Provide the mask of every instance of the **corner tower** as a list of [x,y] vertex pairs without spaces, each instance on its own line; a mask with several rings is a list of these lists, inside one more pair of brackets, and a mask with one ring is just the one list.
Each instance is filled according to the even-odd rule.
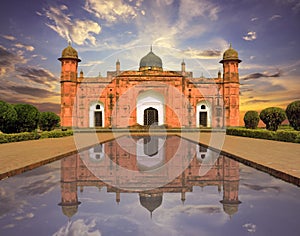
[[73,107],[75,100],[77,89],[77,74],[78,64],[81,60],[78,57],[78,53],[71,45],[69,41],[69,45],[62,52],[62,56],[57,60],[61,61],[61,76],[60,80],[61,84],[61,110],[60,114],[61,118],[61,127],[72,127]]
[[240,87],[239,79],[238,64],[242,61],[238,57],[238,52],[232,48],[231,43],[230,46],[223,54],[223,59],[219,62],[223,64],[223,76],[222,87],[223,93],[222,91],[224,102],[224,111],[223,113],[225,122],[224,126],[239,126],[239,85]]

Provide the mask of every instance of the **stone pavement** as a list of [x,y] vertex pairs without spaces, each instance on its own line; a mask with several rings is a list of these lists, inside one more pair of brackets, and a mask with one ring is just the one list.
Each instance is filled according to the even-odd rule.
[[[193,133],[172,133],[205,145],[217,148],[222,146],[222,152],[239,161],[253,167],[300,186],[300,144],[282,142],[231,136],[215,133],[200,133],[200,136]],[[0,180],[7,177],[12,176],[45,164],[62,158],[76,152],[78,148],[80,149],[94,145],[99,142],[107,141],[123,135],[121,132],[116,134],[107,132],[95,134],[95,138],[91,138],[89,133],[81,133],[75,141],[73,136],[61,138],[36,140],[20,142],[16,143],[0,144]],[[79,141],[80,145],[74,144]]]

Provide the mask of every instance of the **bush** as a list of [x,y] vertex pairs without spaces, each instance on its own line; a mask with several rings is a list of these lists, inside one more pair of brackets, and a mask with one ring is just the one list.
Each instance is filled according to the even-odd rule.
[[299,134],[299,132],[295,131],[288,131],[280,130],[276,132],[276,140],[280,141],[291,142],[296,142],[297,137]]
[[300,131],[300,100],[296,101],[295,101],[289,104],[286,109],[286,114],[290,124],[295,130]]
[[0,143],[18,142],[23,141],[39,139],[41,137],[36,133],[38,132],[30,132],[32,133],[26,132],[22,132],[24,133],[10,134],[0,134]]
[[37,129],[40,113],[37,108],[31,105],[27,104],[18,104],[14,106],[14,107],[17,113],[17,116],[18,118],[16,122],[16,132],[31,132],[36,129]]
[[226,133],[228,135],[240,136],[244,137],[255,138],[273,140],[288,142],[300,143],[300,132],[298,131],[291,130],[291,131],[286,130],[272,131],[261,129],[256,129],[236,128],[227,128]]
[[244,119],[245,127],[247,128],[256,129],[258,125],[259,121],[259,116],[257,111],[247,111],[245,114]]
[[0,101],[0,130],[4,133],[11,133],[15,132],[15,123],[17,119],[17,113],[14,108],[13,105],[7,103],[3,101]]
[[50,131],[54,129],[59,123],[60,121],[60,117],[54,113],[52,112],[42,112],[40,115],[39,124],[39,128],[44,131]]
[[45,138],[56,138],[74,135],[72,130],[66,131],[55,130],[53,131],[45,131],[40,134],[37,132],[30,132],[32,133],[27,132],[12,134],[1,134],[0,132],[0,144],[3,143],[18,142],[23,141],[40,139]]
[[46,138],[57,138],[62,137],[69,136],[73,135],[73,131],[72,130],[64,131],[58,130],[54,130],[52,131],[45,131],[41,133],[41,139]]
[[266,128],[271,131],[275,131],[277,130],[279,125],[286,119],[286,115],[284,110],[280,108],[276,107],[270,107],[261,111],[260,115],[260,119],[266,124]]

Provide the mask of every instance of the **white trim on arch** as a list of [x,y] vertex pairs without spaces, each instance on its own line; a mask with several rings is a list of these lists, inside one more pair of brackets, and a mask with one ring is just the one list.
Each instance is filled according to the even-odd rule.
[[196,127],[200,127],[200,123],[199,120],[200,112],[207,112],[207,126],[205,127],[211,127],[211,119],[212,121],[211,116],[212,114],[211,109],[211,105],[206,101],[202,101],[198,103],[196,109]]
[[164,103],[164,97],[156,91],[150,90],[140,94],[137,99],[137,107],[136,105],[137,113],[137,123],[141,125],[144,125],[144,111],[149,108],[151,107],[157,110],[158,112],[158,125],[163,125],[164,123],[165,118]]
[[105,114],[104,105],[100,102],[95,102],[91,104],[89,110],[89,127],[91,128],[95,127],[95,112],[100,111],[102,112],[102,127],[106,126],[105,125]]

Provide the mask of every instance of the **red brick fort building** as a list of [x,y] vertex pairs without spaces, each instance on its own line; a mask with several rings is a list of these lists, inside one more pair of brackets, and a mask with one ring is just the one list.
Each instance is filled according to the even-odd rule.
[[139,69],[122,71],[118,59],[115,71],[108,71],[106,77],[85,77],[82,71],[78,74],[78,64],[80,60],[77,51],[70,44],[62,52],[61,57],[57,60],[61,61],[61,126],[66,127],[91,128],[98,127],[127,127],[137,125],[165,125],[170,128],[222,127],[239,125],[239,80],[238,65],[241,61],[238,57],[238,52],[231,47],[225,51],[220,62],[223,66],[223,74],[219,71],[216,78],[194,78],[192,72],[186,71],[185,62],[181,62],[181,71],[164,71],[161,58],[154,54],[152,47],[149,53],[140,60]]

